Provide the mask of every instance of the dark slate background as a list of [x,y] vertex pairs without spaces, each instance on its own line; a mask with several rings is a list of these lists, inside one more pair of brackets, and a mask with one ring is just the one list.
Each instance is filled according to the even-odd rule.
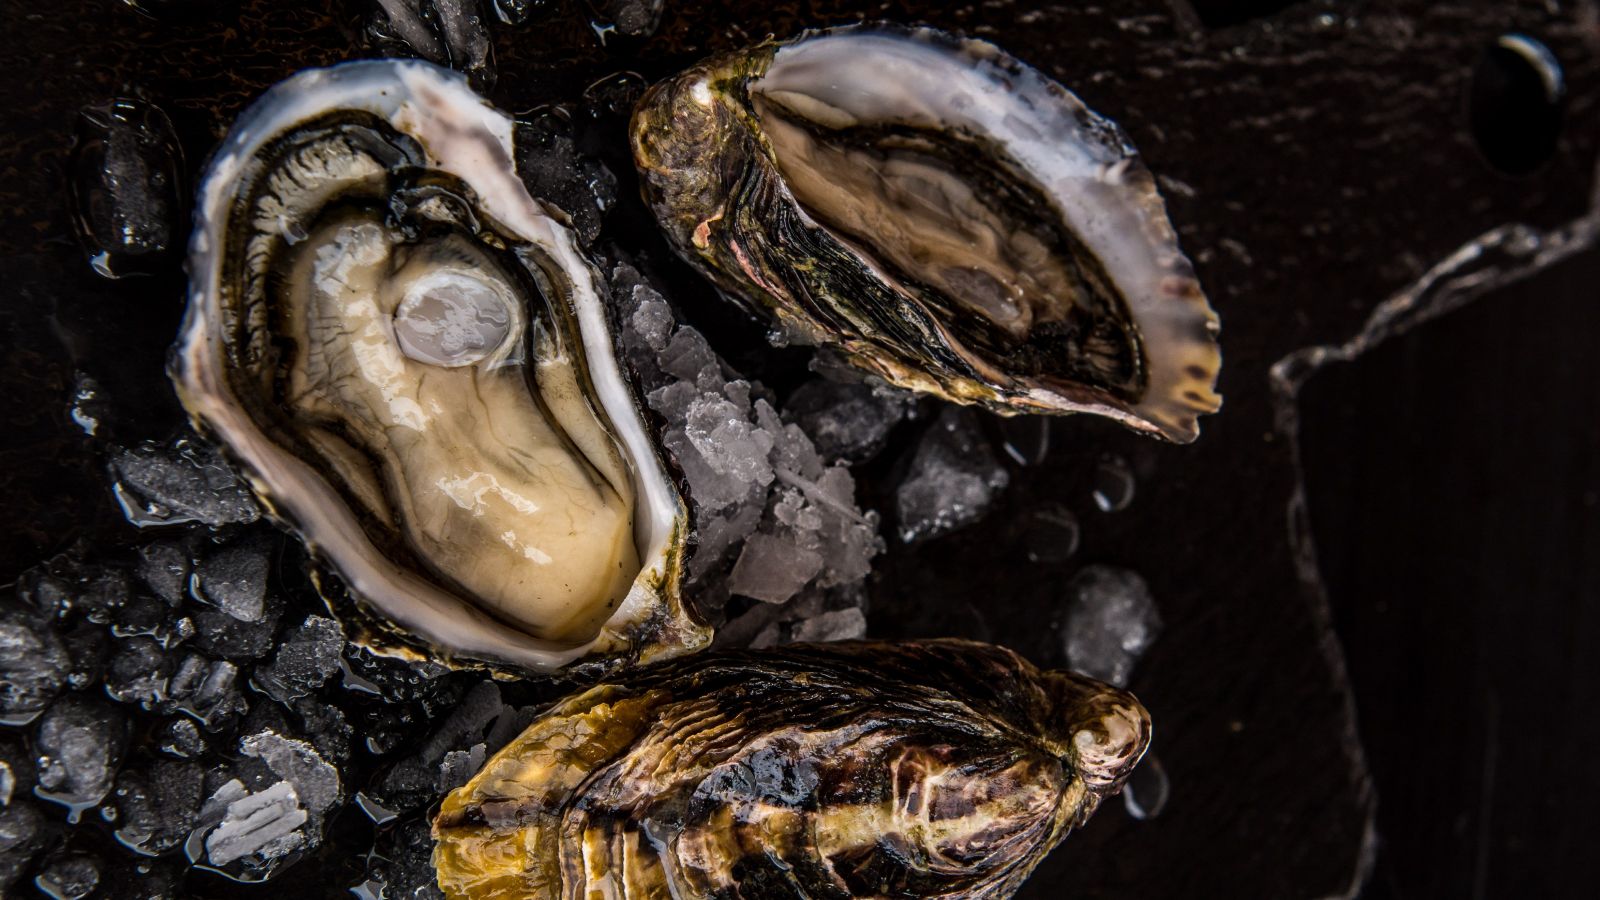
[[[873,579],[872,631],[879,636],[962,634],[1007,643],[1045,663],[1060,662],[1053,631],[1063,583],[1084,563],[1127,565],[1149,580],[1168,626],[1132,682],[1157,721],[1156,750],[1172,780],[1172,801],[1158,819],[1136,822],[1114,802],[1043,865],[1021,896],[1304,898],[1353,895],[1369,870],[1368,898],[1588,896],[1585,840],[1598,832],[1597,681],[1600,397],[1591,363],[1600,257],[1585,253],[1313,375],[1297,398],[1310,541],[1291,541],[1290,506],[1302,479],[1268,379],[1272,364],[1298,348],[1350,339],[1377,305],[1474,237],[1507,221],[1553,229],[1587,212],[1599,130],[1595,122],[1597,19],[1593,5],[1531,2],[1258,2],[1118,0],[1094,4],[669,2],[661,28],[648,42],[599,44],[578,0],[565,0],[541,24],[496,30],[494,102],[513,112],[578,99],[591,81],[624,69],[654,80],[706,54],[809,26],[871,18],[927,22],[991,39],[1051,74],[1124,127],[1162,181],[1171,216],[1224,323],[1223,409],[1192,447],[1163,446],[1086,418],[1050,422],[1052,450],[1043,464],[1018,468],[1005,501],[981,526],[914,548],[892,544]],[[182,309],[181,271],[111,284],[92,275],[70,229],[65,194],[67,149],[77,109],[119,94],[148,97],[174,117],[191,179],[234,115],[262,89],[300,68],[368,55],[362,2],[144,3],[157,19],[110,0],[1,1],[9,31],[0,53],[0,402],[6,434],[0,453],[0,583],[80,539],[104,547],[132,539],[106,490],[101,459],[65,415],[75,371],[104,384],[125,437],[167,438],[181,422],[160,370]],[[1499,34],[1526,32],[1552,48],[1568,79],[1564,125],[1533,173],[1513,177],[1493,167],[1473,139],[1473,73]],[[795,377],[796,355],[760,353],[758,329],[712,301],[690,272],[666,259],[655,235],[622,226],[723,351],[780,387]],[[1080,513],[1084,546],[1065,564],[1028,564],[1023,550],[1028,514],[1052,502]],[[1128,459],[1139,481],[1127,511],[1100,515],[1088,500],[1094,462],[1109,452]],[[1514,148],[1542,142],[1522,118],[1497,119],[1479,96],[1479,131]],[[343,895],[337,862],[309,859],[294,874],[297,893]],[[864,478],[864,499],[885,509],[895,472],[893,448]],[[203,881],[196,893],[236,896],[232,885]],[[613,164],[631,200],[632,174]]]

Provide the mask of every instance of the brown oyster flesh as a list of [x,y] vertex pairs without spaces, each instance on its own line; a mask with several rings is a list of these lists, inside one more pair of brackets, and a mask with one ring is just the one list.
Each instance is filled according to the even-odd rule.
[[770,887],[774,896],[1011,896],[1041,858],[1121,785],[1149,744],[1149,716],[1130,694],[1069,673],[1042,672],[1008,651],[983,643],[953,641],[860,642],[703,654],[595,687],[555,704],[443,803],[435,825],[435,861],[441,887],[452,900],[584,896],[710,898]]

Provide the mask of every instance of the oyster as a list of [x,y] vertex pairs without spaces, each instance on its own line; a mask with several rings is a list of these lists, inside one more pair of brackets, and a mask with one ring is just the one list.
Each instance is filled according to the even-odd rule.
[[513,167],[512,121],[474,94],[459,75],[421,62],[380,61],[302,72],[272,89],[241,117],[212,161],[201,191],[190,260],[191,298],[172,369],[180,397],[198,427],[221,440],[272,514],[295,530],[357,600],[388,649],[549,670],[592,656],[648,660],[704,646],[709,633],[685,611],[677,592],[686,514],[615,359],[598,275],[582,256],[562,214],[530,196]]
[[898,385],[1010,413],[1092,412],[1178,442],[1197,437],[1197,415],[1217,410],[1218,322],[1176,240],[1153,178],[1119,128],[1056,83],[984,41],[958,39],[930,29],[867,26],[812,33],[712,59],[650,89],[633,112],[633,147],[646,198],[679,252],[737,299],[776,318],[785,331],[812,343],[836,345],[855,363]]
[[451,900],[609,898],[1009,897],[1048,851],[1121,786],[1149,744],[1150,720],[1134,696],[1072,673],[1040,671],[1008,650],[972,641],[794,645],[771,650],[704,654],[588,689],[553,706],[443,803],[434,825],[439,884]]

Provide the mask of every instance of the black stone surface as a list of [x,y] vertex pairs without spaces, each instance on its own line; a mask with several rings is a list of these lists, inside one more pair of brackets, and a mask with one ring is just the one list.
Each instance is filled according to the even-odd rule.
[[[619,116],[582,117],[584,88],[623,70],[654,80],[704,55],[810,26],[872,18],[925,22],[991,39],[1057,78],[1123,126],[1161,180],[1172,219],[1224,324],[1223,408],[1192,447],[1163,446],[1089,419],[1056,420],[1044,462],[1016,468],[1006,499],[983,525],[913,548],[891,541],[871,584],[875,636],[958,634],[1004,642],[1047,664],[1060,662],[1055,622],[1066,581],[1085,564],[1127,565],[1148,580],[1167,626],[1130,685],[1151,709],[1173,794],[1159,818],[1135,822],[1114,803],[1047,860],[1021,896],[1306,898],[1354,894],[1370,853],[1378,854],[1370,897],[1580,896],[1599,785],[1580,748],[1592,748],[1594,602],[1595,380],[1583,374],[1597,264],[1580,261],[1419,329],[1353,364],[1313,377],[1302,410],[1309,505],[1332,609],[1296,567],[1287,511],[1301,474],[1275,421],[1268,367],[1296,348],[1349,338],[1376,305],[1475,236],[1508,220],[1551,228],[1586,211],[1597,149],[1595,23],[1572,9],[1540,2],[1227,3],[1144,0],[1075,4],[669,2],[653,38],[602,44],[582,0],[564,0],[519,27],[495,24],[493,101],[511,112],[568,103],[580,121],[578,149],[598,156],[619,179],[606,230],[641,255],[726,357],[781,389],[798,382],[807,354],[767,352],[759,328],[723,306],[662,245],[637,204]],[[12,30],[0,48],[0,240],[0,582],[74,546],[108,562],[155,537],[129,527],[106,487],[106,448],[172,438],[182,420],[161,371],[182,310],[183,276],[175,263],[150,277],[111,283],[93,274],[70,227],[70,136],[80,108],[127,95],[159,104],[176,126],[189,185],[235,114],[264,88],[301,68],[369,55],[365,3],[243,0],[203,7],[68,0],[45,6],[0,0]],[[1472,75],[1499,36],[1514,31],[1543,40],[1565,70],[1566,103],[1548,159],[1516,178],[1497,170],[1473,139]],[[378,781],[466,690],[453,676],[432,682],[375,668],[357,673],[402,702],[361,701],[344,725],[293,711],[354,786]],[[144,881],[180,896],[244,896],[252,889],[184,870],[182,855],[136,864],[93,813],[67,832],[61,807],[24,797],[8,808],[43,848],[17,887],[64,859],[96,858],[104,885]],[[254,893],[337,897],[388,863],[365,854],[417,843],[416,821],[376,828],[351,805],[327,823],[329,842]],[[1027,563],[1027,522],[1045,504],[1076,512],[1084,532],[1079,553],[1064,562]],[[1125,458],[1138,478],[1135,500],[1124,512],[1101,514],[1090,499],[1095,464],[1107,453]],[[863,478],[863,500],[887,510],[898,447],[891,447]],[[86,375],[98,388],[100,427],[91,439],[67,412]],[[306,594],[295,548],[280,537],[275,571],[291,604]],[[154,726],[135,737],[130,767],[157,752]],[[305,604],[285,612],[290,627],[318,609]]]

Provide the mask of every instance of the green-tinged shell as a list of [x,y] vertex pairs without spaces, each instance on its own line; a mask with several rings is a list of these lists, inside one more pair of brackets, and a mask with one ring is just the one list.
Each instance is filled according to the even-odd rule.
[[547,900],[600,897],[616,900],[760,900],[871,897],[1010,897],[1041,859],[1123,784],[1151,737],[1148,715],[1132,695],[1078,675],[1037,669],[1010,651],[978,642],[945,640],[794,645],[765,651],[720,652],[687,658],[582,692],[553,706],[444,802],[434,826],[439,884],[451,900]]
[[637,105],[632,124],[634,153],[646,198],[678,252],[751,309],[765,312],[799,340],[836,346],[856,364],[898,385],[1010,413],[1094,412],[1173,441],[1189,441],[1198,435],[1197,416],[1219,409],[1217,320],[1180,248],[1153,178],[1120,130],[1053,81],[984,41],[961,40],[930,29],[866,26],[813,33],[710,59],[653,88]]

